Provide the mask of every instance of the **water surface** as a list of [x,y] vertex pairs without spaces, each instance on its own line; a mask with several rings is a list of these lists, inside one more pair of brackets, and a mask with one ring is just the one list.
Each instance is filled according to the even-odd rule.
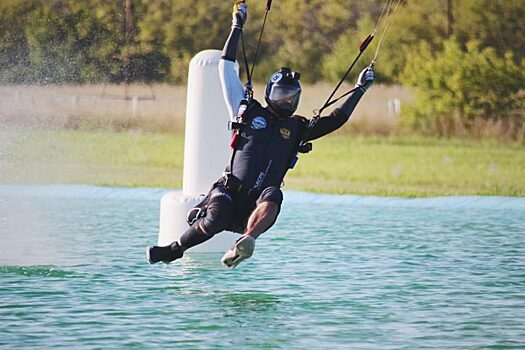
[[258,240],[255,255],[232,272],[220,266],[220,254],[192,254],[171,265],[149,265],[145,262],[144,247],[157,241],[159,204],[163,191],[148,189],[117,189],[80,186],[0,186],[0,348],[149,349],[167,348],[188,349],[308,349],[313,348],[354,349],[525,349],[525,198],[475,197],[408,199],[318,195],[286,192],[282,214],[273,229]]

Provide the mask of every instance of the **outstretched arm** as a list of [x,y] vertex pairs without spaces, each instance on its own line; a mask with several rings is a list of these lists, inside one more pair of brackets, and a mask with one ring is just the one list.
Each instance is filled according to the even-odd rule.
[[334,131],[344,125],[348,120],[362,97],[368,88],[372,85],[374,78],[374,74],[373,67],[366,67],[360,74],[356,86],[357,89],[347,97],[343,104],[334,110],[329,116],[321,117],[309,132],[308,137],[306,141],[314,140]]
[[244,89],[237,70],[235,62],[238,43],[242,30],[242,28],[247,19],[247,9],[244,1],[238,0],[234,2],[234,9],[232,15],[233,18],[231,30],[222,52],[222,56],[219,65],[219,71],[223,94],[230,117],[230,121],[234,121],[241,101],[244,96]]

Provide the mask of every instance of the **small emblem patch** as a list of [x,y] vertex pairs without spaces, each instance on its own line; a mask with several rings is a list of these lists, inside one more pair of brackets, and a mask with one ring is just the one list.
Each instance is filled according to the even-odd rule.
[[257,116],[259,117],[255,117],[252,121],[251,126],[252,129],[262,129],[266,127],[267,126],[267,122],[265,118],[261,116]]
[[282,78],[282,73],[278,72],[274,74],[273,74],[271,78],[271,80],[274,84],[275,83],[281,80]]
[[285,128],[281,128],[280,131],[280,133],[283,139],[289,139],[291,135],[291,131],[289,129]]

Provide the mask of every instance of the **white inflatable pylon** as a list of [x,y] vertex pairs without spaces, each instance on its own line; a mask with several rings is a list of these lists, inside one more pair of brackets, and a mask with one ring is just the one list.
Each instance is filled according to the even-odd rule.
[[[231,155],[229,146],[231,134],[227,127],[229,118],[222,91],[219,75],[218,66],[222,51],[216,50],[206,50],[199,53],[190,61],[188,79],[183,175],[183,190],[169,192],[162,197],[160,205],[160,219],[158,245],[163,246],[178,240],[189,226],[186,221],[187,212],[201,201],[214,183],[221,175]],[[206,242],[189,250],[196,252],[223,252],[229,249],[239,235],[231,232],[222,232]]]

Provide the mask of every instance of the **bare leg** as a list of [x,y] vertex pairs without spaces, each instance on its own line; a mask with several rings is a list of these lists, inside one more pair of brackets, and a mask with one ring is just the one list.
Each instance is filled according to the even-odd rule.
[[259,203],[254,211],[253,211],[248,220],[247,227],[243,235],[247,235],[252,237],[256,239],[263,233],[270,228],[273,223],[274,223],[279,212],[279,206],[275,203],[266,201]]

